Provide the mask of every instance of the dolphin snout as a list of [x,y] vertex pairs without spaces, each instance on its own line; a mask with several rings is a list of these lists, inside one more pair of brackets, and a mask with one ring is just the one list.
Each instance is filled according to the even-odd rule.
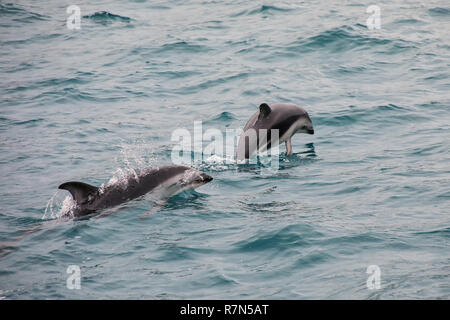
[[207,183],[213,180],[213,179],[212,177],[208,175],[203,173],[202,176],[203,181],[206,183]]

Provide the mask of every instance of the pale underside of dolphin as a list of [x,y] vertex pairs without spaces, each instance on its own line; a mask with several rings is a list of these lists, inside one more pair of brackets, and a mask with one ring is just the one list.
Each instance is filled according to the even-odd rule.
[[312,122],[308,114],[303,108],[291,103],[280,103],[269,105],[264,103],[260,105],[259,109],[249,120],[245,126],[239,139],[236,160],[243,160],[248,159],[257,151],[265,151],[281,143],[285,142],[286,146],[286,152],[289,157],[292,153],[291,137],[296,133],[301,133],[314,134],[314,130]]
[[60,185],[58,189],[63,189],[70,192],[76,204],[73,214],[76,217],[84,216],[101,210],[114,207],[121,204],[140,197],[148,193],[157,194],[157,203],[162,204],[172,196],[177,194],[185,190],[196,188],[210,182],[213,178],[206,174],[195,169],[184,166],[174,165],[172,166],[163,166],[147,170],[135,175],[131,175],[119,183],[103,186],[99,188],[82,182],[67,182]]

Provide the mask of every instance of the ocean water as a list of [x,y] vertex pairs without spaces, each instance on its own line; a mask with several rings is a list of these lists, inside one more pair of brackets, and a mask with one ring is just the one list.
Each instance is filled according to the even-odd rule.
[[[0,1],[0,243],[10,243],[9,252],[0,258],[0,299],[450,299],[450,32],[450,7],[448,1],[378,1],[374,3],[354,1],[99,1],[21,1]],[[304,107],[314,122],[315,135],[296,134],[292,139],[294,155],[287,157],[282,153],[279,170],[266,172],[258,165],[222,164],[218,155],[195,162],[193,166],[215,177],[209,184],[171,198],[167,205],[144,220],[138,218],[152,206],[144,197],[112,210],[111,215],[80,220],[59,218],[70,198],[67,192],[56,189],[62,182],[77,180],[100,186],[140,169],[171,163],[172,133],[177,127],[193,131],[194,121],[203,121],[203,129],[241,129],[261,103],[292,102]],[[68,6],[75,4],[81,9],[81,29],[70,30],[66,24]],[[366,24],[369,4],[380,6],[380,29],[370,30]],[[79,266],[81,289],[69,289],[67,268],[72,265]],[[375,275],[379,274],[380,286],[370,286]],[[366,273],[375,264],[378,274]]]

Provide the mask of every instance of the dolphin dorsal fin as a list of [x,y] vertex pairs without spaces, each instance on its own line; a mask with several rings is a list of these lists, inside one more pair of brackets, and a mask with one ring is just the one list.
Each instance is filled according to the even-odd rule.
[[258,120],[260,120],[267,117],[270,114],[271,110],[271,109],[268,104],[264,103],[263,103],[259,106],[260,112],[260,113],[258,117]]
[[98,191],[98,188],[94,186],[85,183],[79,182],[67,182],[62,184],[57,188],[66,190],[70,192],[74,200],[79,204],[86,202],[88,200],[89,196],[93,194]]

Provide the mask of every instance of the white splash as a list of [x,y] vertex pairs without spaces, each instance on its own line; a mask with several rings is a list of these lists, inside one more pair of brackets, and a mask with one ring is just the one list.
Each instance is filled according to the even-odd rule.
[[204,160],[203,164],[199,167],[210,169],[208,170],[219,171],[226,170],[230,168],[230,166],[234,166],[236,162],[235,158],[232,156],[222,156],[213,154]]
[[125,189],[127,188],[131,178],[133,178],[139,183],[139,174],[137,173],[151,168],[156,159],[154,155],[153,145],[149,144],[142,140],[137,140],[132,143],[127,143],[123,142],[121,145],[120,155],[114,159],[118,167],[113,173],[112,176],[106,184],[102,184],[99,189],[101,195],[105,190],[107,188],[113,185]]
[[119,168],[123,167],[127,169],[132,168],[142,169],[148,167],[152,164],[156,162],[156,156],[157,152],[155,152],[153,144],[147,143],[143,140],[136,139],[133,143],[128,143],[122,142],[121,147],[120,156],[116,157],[115,160]]
[[192,168],[185,171],[184,171],[182,180],[180,181],[183,183],[188,183],[194,179],[199,173],[200,172]]
[[58,191],[48,200],[44,214],[41,219],[45,220],[50,219],[59,219],[63,217],[73,217],[74,210],[77,206],[71,195],[65,195],[65,197],[62,201],[61,197],[62,193]]

